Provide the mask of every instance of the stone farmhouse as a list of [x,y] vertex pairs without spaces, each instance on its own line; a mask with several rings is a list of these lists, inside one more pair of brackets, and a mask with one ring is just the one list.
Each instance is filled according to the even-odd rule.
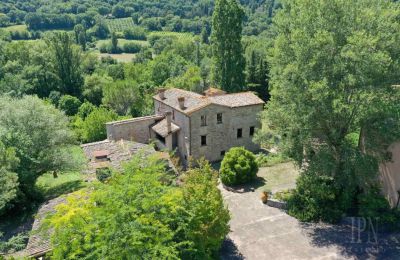
[[212,88],[205,91],[203,95],[188,91],[174,88],[170,89],[161,89],[158,94],[153,97],[155,114],[151,116],[135,118],[127,120],[111,122],[106,124],[107,130],[107,138],[112,141],[125,140],[146,143],[154,141],[157,147],[162,150],[176,151],[185,166],[190,158],[198,159],[202,157],[212,162],[220,161],[224,155],[231,147],[242,146],[251,151],[257,151],[260,147],[252,141],[255,130],[261,127],[257,114],[263,110],[264,102],[252,92],[247,92],[228,94],[221,90]]

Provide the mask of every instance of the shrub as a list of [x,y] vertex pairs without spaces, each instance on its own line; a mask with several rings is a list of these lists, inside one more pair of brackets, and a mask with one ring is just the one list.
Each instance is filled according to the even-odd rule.
[[99,46],[99,49],[100,53],[107,53],[107,52],[109,48],[108,46],[111,44],[103,43]]
[[236,147],[230,149],[226,154],[221,164],[220,175],[221,180],[223,184],[227,185],[231,185],[244,184],[249,182],[255,178],[258,170],[255,155],[249,151],[242,147]]
[[140,52],[141,48],[141,45],[133,42],[127,42],[123,44],[122,48],[122,52],[129,53],[136,53]]
[[146,40],[146,33],[144,29],[136,26],[132,28],[128,28],[124,30],[124,35],[125,39],[134,40]]
[[110,169],[108,168],[98,168],[100,169],[96,169],[96,177],[99,181],[104,183],[107,180],[111,177],[112,173]]
[[293,193],[293,195],[288,197],[288,213],[301,221],[317,221],[321,220],[325,222],[333,223],[339,221],[351,202],[347,199],[352,197],[349,191],[338,189],[335,186],[333,178],[326,176],[321,176],[310,171],[306,171],[301,173],[297,181],[297,186]]
[[49,99],[54,106],[57,106],[59,103],[61,97],[61,93],[58,91],[51,91],[48,98],[49,98]]
[[391,210],[390,206],[386,198],[382,196],[378,187],[374,187],[368,191],[362,193],[358,195],[359,211],[358,213],[360,217],[369,218],[373,221],[377,221],[378,223],[395,225],[399,220],[399,216],[397,210]]
[[84,119],[92,112],[96,109],[96,106],[95,106],[91,103],[89,101],[85,101],[79,108],[77,115],[83,119]]
[[105,123],[113,121],[117,119],[117,115],[116,113],[105,108],[97,108],[90,113],[83,122],[82,127],[83,127],[82,131],[83,139],[88,142],[92,142],[104,140],[106,137],[106,128]]
[[24,249],[26,245],[28,239],[28,235],[25,233],[20,233],[8,239],[8,241],[2,241],[3,239],[3,235],[0,231],[0,259],[2,259],[2,254],[10,254],[20,250]]
[[82,103],[81,102],[79,99],[73,96],[68,95],[64,95],[60,98],[59,103],[59,108],[65,112],[67,114],[65,115],[71,116],[75,115],[78,111]]
[[274,194],[274,198],[277,200],[285,202],[289,201],[291,197],[293,194],[294,190],[285,190],[277,192]]

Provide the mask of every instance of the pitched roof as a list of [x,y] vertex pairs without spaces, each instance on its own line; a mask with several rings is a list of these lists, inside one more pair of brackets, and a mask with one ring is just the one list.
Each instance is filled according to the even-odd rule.
[[230,94],[220,95],[209,97],[208,97],[211,101],[213,103],[225,106],[232,107],[239,107],[253,105],[264,104],[264,101],[262,100],[252,92],[244,92],[240,93],[236,93]]
[[203,92],[205,96],[211,96],[222,95],[226,94],[226,92],[220,89],[211,87],[210,88]]
[[[112,167],[116,169],[120,169],[122,162],[129,161],[133,155],[137,154],[139,151],[143,151],[143,155],[146,156],[154,153],[155,152],[154,148],[149,145],[144,144],[125,140],[115,141],[106,140],[102,141],[89,143],[81,145],[85,155],[88,160],[88,164],[85,173],[90,174],[95,173],[96,169],[101,168],[108,167]],[[101,162],[97,161],[96,156],[99,152],[107,154],[108,161]]]
[[[161,99],[159,95],[153,96],[154,99],[163,103],[173,108],[186,114],[189,114],[197,110],[207,106],[213,104],[224,106],[232,108],[237,107],[264,104],[264,101],[262,100],[252,92],[243,92],[239,93],[227,94],[222,91],[211,90],[212,93],[219,93],[216,95],[208,96],[204,96],[196,93],[176,88],[172,88],[165,90],[164,95],[164,99]],[[184,105],[185,105],[184,109],[180,109],[178,98],[181,97],[185,97]]]
[[152,127],[152,131],[153,130],[157,133],[163,137],[165,137],[169,135],[171,133],[178,132],[176,131],[180,130],[180,127],[175,124],[171,122],[171,132],[168,132],[167,125],[167,121],[168,120],[164,119],[162,120]]

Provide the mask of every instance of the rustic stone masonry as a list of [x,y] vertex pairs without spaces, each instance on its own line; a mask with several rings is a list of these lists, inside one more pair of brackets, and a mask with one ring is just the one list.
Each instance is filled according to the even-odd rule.
[[257,115],[263,110],[264,102],[253,93],[248,92],[229,94],[217,89],[209,89],[203,95],[188,91],[173,88],[171,89],[161,89],[158,94],[153,97],[154,101],[155,115],[108,123],[107,128],[108,141],[129,140],[142,143],[147,143],[154,141],[159,149],[177,152],[183,163],[187,164],[190,158],[198,159],[203,157],[211,162],[220,161],[224,155],[231,147],[242,146],[251,151],[257,151],[260,147],[252,141],[255,131],[261,127]]

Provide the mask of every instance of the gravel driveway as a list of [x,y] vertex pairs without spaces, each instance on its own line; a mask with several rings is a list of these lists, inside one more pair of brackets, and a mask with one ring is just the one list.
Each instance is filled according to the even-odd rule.
[[261,203],[258,191],[254,192],[236,193],[225,190],[220,186],[224,198],[231,213],[231,231],[221,251],[222,259],[293,259],[400,259],[400,233],[389,234],[378,231],[374,232],[361,231],[348,225],[303,224],[291,217],[281,210],[267,206]]

